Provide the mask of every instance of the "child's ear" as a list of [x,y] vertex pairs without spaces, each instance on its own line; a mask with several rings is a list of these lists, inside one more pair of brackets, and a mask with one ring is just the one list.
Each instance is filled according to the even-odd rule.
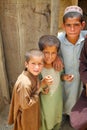
[[84,20],[82,23],[82,30],[85,28],[86,24],[86,22]]

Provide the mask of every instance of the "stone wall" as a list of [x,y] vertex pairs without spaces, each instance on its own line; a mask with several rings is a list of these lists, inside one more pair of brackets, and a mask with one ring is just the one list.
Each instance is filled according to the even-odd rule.
[[3,109],[3,107],[5,103],[9,103],[10,99],[9,92],[8,86],[9,88],[8,84],[7,75],[5,65],[5,61],[3,49],[2,37],[1,36],[1,30],[0,33],[0,111],[2,107]]
[[25,52],[32,48],[36,48],[38,47],[37,43],[38,39],[41,35],[46,34],[50,32],[50,13],[48,18],[45,14],[46,12],[50,10],[49,4],[50,6],[50,0],[46,0],[42,1],[38,0],[28,0],[30,1],[24,0],[26,1],[22,0],[0,0],[0,15],[1,31],[3,40],[3,44],[5,59],[7,73],[8,77],[9,88],[12,92],[12,89],[17,78],[17,77],[21,72],[24,68],[24,58]]

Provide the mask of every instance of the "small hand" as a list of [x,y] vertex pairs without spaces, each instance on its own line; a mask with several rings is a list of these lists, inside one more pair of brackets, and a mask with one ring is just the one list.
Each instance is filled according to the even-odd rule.
[[53,83],[53,79],[52,76],[48,75],[44,77],[41,82],[41,87],[44,88],[51,85]]
[[42,93],[44,94],[48,94],[49,92],[49,87],[45,87],[47,88],[43,89]]
[[30,99],[29,104],[30,105],[32,105],[33,101],[34,100]]
[[48,86],[52,84],[53,83],[53,79],[52,76],[48,75],[45,77],[45,81]]
[[74,75],[66,74],[64,76],[64,80],[69,81],[67,82],[71,82],[74,78]]
[[53,66],[55,70],[59,71],[63,70],[64,66],[62,61],[61,58],[57,56],[54,62],[53,61]]

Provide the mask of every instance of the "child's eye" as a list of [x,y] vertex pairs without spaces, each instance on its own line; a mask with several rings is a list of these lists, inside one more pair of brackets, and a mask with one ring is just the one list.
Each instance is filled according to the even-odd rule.
[[45,52],[45,54],[50,54],[47,52]]
[[56,55],[58,53],[54,52],[53,51],[52,55]]
[[35,63],[32,63],[32,65],[35,65]]
[[66,24],[67,28],[68,27],[72,26],[70,24]]
[[44,64],[40,63],[37,65],[41,66]]
[[70,24],[66,24],[65,23],[66,27],[71,27],[69,28],[74,27],[79,27],[81,25],[78,23],[76,23],[72,25]]
[[48,52],[44,52],[44,53],[47,57],[49,54]]
[[78,24],[74,24],[74,26],[79,27],[77,26],[81,26]]

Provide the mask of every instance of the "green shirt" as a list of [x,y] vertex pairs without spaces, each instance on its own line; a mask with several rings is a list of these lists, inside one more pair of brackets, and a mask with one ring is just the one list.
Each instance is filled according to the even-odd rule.
[[53,79],[53,84],[49,86],[49,90],[50,89],[48,94],[46,95],[42,93],[41,94],[40,96],[41,106],[42,122],[42,130],[45,130],[54,128],[54,127],[56,124],[61,122],[62,118],[62,88],[60,82],[60,73],[54,70],[53,68],[49,69],[43,68],[42,73],[41,73],[43,78],[48,75],[51,75]]

